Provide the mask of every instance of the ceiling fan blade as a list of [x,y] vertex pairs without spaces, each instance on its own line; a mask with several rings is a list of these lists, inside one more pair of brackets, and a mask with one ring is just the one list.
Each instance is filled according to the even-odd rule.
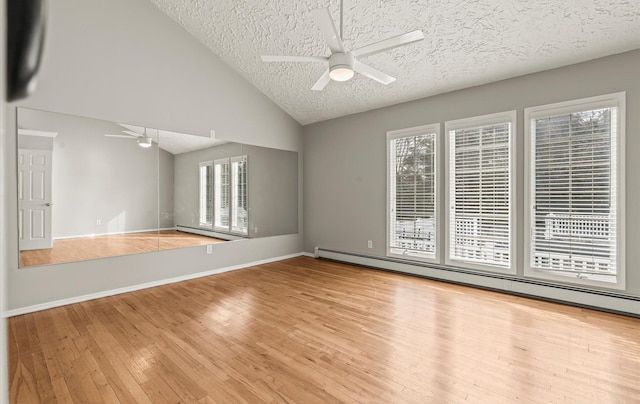
[[384,73],[374,68],[355,59],[354,60],[353,67],[355,71],[364,75],[385,85],[387,85],[396,80],[395,78]]
[[137,138],[141,136],[143,136],[142,135],[136,132],[128,130],[123,130],[122,132],[127,134],[129,138],[130,137]]
[[328,63],[328,57],[312,56],[279,56],[265,55],[261,55],[262,61],[267,62],[307,62],[324,63]]
[[354,56],[362,57],[374,54],[419,41],[424,39],[424,33],[420,30],[417,30],[389,38],[351,51]]
[[329,83],[330,79],[329,73],[329,69],[327,69],[314,85],[312,88],[313,91],[319,91],[323,90],[325,86]]
[[142,135],[144,132],[145,128],[140,126],[125,124],[119,123],[117,124],[129,130],[137,133],[137,136]]
[[123,138],[130,139],[137,138],[137,136],[125,135],[106,134],[105,134],[104,136],[109,137],[119,138]]
[[315,9],[311,11],[315,20],[329,47],[332,53],[345,53],[344,46],[331,16],[328,8],[323,8],[319,9]]

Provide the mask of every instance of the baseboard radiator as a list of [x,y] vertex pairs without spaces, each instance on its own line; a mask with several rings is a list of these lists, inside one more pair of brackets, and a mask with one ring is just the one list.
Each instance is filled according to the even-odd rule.
[[212,230],[176,225],[175,229],[179,231],[195,234],[216,238],[225,240],[229,241],[243,239],[243,237],[229,234],[216,232]]
[[596,290],[575,286],[559,284],[507,275],[484,273],[453,267],[414,262],[393,258],[375,256],[316,247],[314,251],[315,258],[321,258],[379,269],[415,275],[431,279],[499,291],[542,299],[570,304],[583,307],[640,317],[640,296],[610,291]]

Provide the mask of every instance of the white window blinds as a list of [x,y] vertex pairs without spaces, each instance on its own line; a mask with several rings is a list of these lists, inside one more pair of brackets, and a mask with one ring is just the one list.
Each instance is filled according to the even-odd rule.
[[449,131],[449,230],[449,260],[463,262],[495,267],[511,268],[511,208],[511,162],[512,122],[506,121],[479,126],[471,120],[468,125],[456,125],[455,129]]
[[222,230],[229,230],[229,217],[230,195],[230,186],[229,159],[223,159],[214,161],[214,226]]
[[248,230],[247,182],[247,157],[245,156],[231,158],[231,172],[233,187],[231,197],[232,201],[231,206],[232,210],[231,215],[231,223],[232,231],[244,234],[247,234]]
[[213,166],[212,162],[204,162],[199,164],[199,224],[203,227],[212,227],[213,205]]
[[403,130],[398,134],[389,136],[388,146],[389,160],[389,222],[389,241],[388,252],[392,255],[396,254],[426,258],[436,258],[436,144],[437,132],[406,135]]
[[602,280],[616,275],[617,237],[617,154],[616,133],[617,107],[533,117],[530,121],[531,129],[530,149],[531,173],[530,203],[532,207],[530,244],[530,264],[532,268]]

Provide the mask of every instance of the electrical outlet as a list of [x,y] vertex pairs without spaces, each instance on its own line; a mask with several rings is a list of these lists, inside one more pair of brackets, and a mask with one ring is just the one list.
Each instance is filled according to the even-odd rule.
[[207,245],[206,248],[206,252],[208,255],[213,253],[213,245]]
[[369,249],[373,248],[372,240],[368,240],[367,245]]
[[101,219],[97,219],[96,221],[96,225],[101,225]]

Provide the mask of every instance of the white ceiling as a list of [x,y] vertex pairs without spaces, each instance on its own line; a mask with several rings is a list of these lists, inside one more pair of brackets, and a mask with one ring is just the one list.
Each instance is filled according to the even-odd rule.
[[339,22],[339,0],[150,0],[303,125],[472,86],[562,66],[640,48],[640,0],[344,0],[344,40],[346,49],[352,49],[415,29],[422,29],[426,38],[420,42],[361,59],[366,63],[398,79],[386,86],[360,75],[345,83],[331,82],[321,93],[309,90],[326,68],[322,64],[280,63],[263,63],[258,55],[329,55],[329,51],[309,12],[313,8],[329,7],[337,26]]
[[[161,148],[175,155],[228,143],[227,141],[215,139],[214,137],[206,137],[150,128],[139,126],[70,115],[24,108],[18,108],[18,134],[24,136],[28,135],[46,137],[52,137],[72,131],[115,141],[123,138],[135,145],[134,141],[145,133]],[[119,145],[125,145],[121,141]]]
[[227,141],[219,140],[209,137],[198,136],[163,130],[158,130],[159,147],[175,155],[203,149],[227,143]]
[[133,125],[129,124],[120,123],[116,124],[128,130],[129,131],[113,131],[111,135],[116,134],[120,136],[128,134],[141,137],[145,134],[158,144],[160,148],[174,155],[180,154],[203,149],[228,143],[228,141],[215,139],[214,137],[207,137],[176,132]]

